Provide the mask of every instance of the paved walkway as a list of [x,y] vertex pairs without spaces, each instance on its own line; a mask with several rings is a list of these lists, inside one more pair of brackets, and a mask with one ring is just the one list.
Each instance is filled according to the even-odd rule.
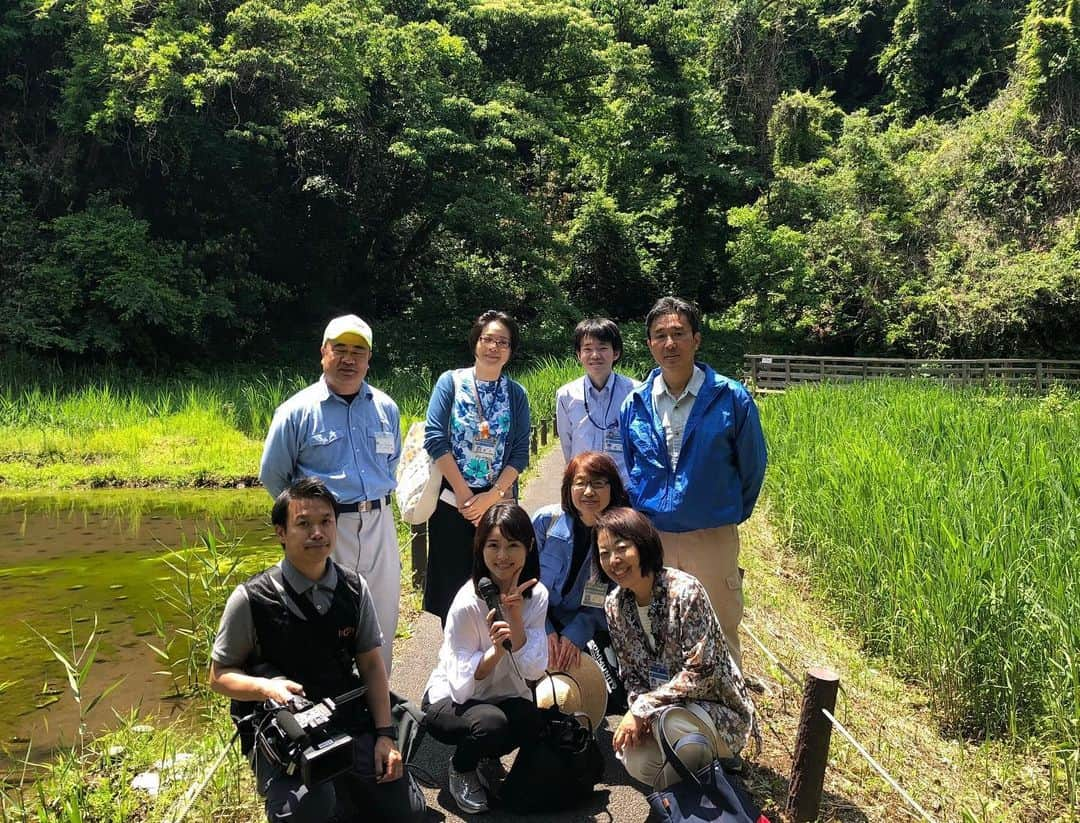
[[[644,795],[631,781],[624,769],[614,758],[611,748],[611,731],[618,721],[618,715],[609,717],[597,736],[607,759],[604,779],[588,804],[569,813],[534,815],[531,819],[549,821],[645,821],[649,811]],[[392,684],[394,690],[419,702],[424,686],[436,662],[443,636],[436,616],[424,613],[415,623],[412,637],[395,653]],[[431,774],[439,784],[439,789],[424,789],[429,808],[428,820],[464,820],[447,790],[447,766],[452,750],[427,735],[415,759],[416,763]],[[562,451],[556,446],[543,457],[521,500],[523,507],[531,513],[546,504],[559,502],[563,465]],[[489,823],[523,819],[519,816],[496,809],[480,818]],[[513,756],[507,756],[503,761],[509,767]]]

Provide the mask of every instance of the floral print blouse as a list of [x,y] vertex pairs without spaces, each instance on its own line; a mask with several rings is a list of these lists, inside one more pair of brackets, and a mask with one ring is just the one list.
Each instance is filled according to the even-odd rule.
[[[720,737],[736,753],[743,749],[752,732],[754,708],[740,672],[731,657],[714,611],[703,586],[694,576],[665,566],[655,577],[652,598],[648,613],[652,628],[652,652],[647,642],[633,592],[628,589],[616,588],[606,598],[605,609],[612,641],[618,660],[621,678],[626,689],[632,714],[650,721],[664,706],[693,700],[705,708],[713,719]],[[663,664],[671,675],[667,682],[655,688],[650,688],[650,666],[654,661]]]
[[[494,381],[476,380],[473,369],[460,369],[455,374],[455,392],[450,421],[451,450],[466,482],[472,489],[490,486],[498,477],[504,467],[508,436],[511,424],[511,407],[508,386],[509,380],[504,375]],[[494,459],[487,459],[474,452],[475,441],[480,438],[481,419],[486,420],[495,446]],[[477,405],[477,394],[483,411],[482,418]]]

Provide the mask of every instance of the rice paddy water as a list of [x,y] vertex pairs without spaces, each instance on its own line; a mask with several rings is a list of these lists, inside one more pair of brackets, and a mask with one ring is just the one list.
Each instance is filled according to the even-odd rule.
[[[81,709],[72,698],[65,670],[46,644],[47,640],[72,660],[93,634],[98,648],[84,681],[84,708],[95,695],[112,690],[85,718],[92,732],[111,723],[113,708],[124,712],[135,705],[148,714],[169,714],[187,689],[181,664],[176,672],[151,649],[171,645],[174,656],[183,658],[187,611],[177,600],[175,568],[184,566],[202,551],[202,535],[229,533],[229,559],[257,567],[280,553],[268,526],[266,494],[261,490],[138,492],[105,491],[0,498],[0,583],[4,592],[4,607],[0,617],[0,689],[9,717],[0,751],[0,767],[28,756],[40,763],[57,744],[72,744]],[[158,618],[169,624],[163,640],[154,629]]]

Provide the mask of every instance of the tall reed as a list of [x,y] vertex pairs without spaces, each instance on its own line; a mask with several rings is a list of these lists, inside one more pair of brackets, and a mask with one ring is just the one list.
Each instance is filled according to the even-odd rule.
[[966,731],[1046,736],[1057,744],[1067,791],[1075,798],[1080,729],[1080,399],[1057,391],[1042,399],[976,389],[959,390],[913,382],[878,382],[796,389],[761,403],[770,451],[767,492],[781,516],[776,519],[795,546],[810,555],[832,602],[849,623],[859,628],[872,650],[892,656],[906,671],[928,683],[934,705],[946,721]]

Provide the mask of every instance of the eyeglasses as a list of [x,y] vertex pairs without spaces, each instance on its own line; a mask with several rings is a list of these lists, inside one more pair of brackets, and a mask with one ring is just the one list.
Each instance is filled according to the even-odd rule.
[[508,349],[511,344],[511,340],[504,338],[499,338],[486,335],[482,335],[478,338],[480,343],[486,346],[493,346],[499,349]]
[[610,481],[605,478],[594,478],[589,480],[574,480],[571,485],[572,489],[576,491],[583,491],[587,488],[593,491],[600,491],[606,489],[610,486]]

